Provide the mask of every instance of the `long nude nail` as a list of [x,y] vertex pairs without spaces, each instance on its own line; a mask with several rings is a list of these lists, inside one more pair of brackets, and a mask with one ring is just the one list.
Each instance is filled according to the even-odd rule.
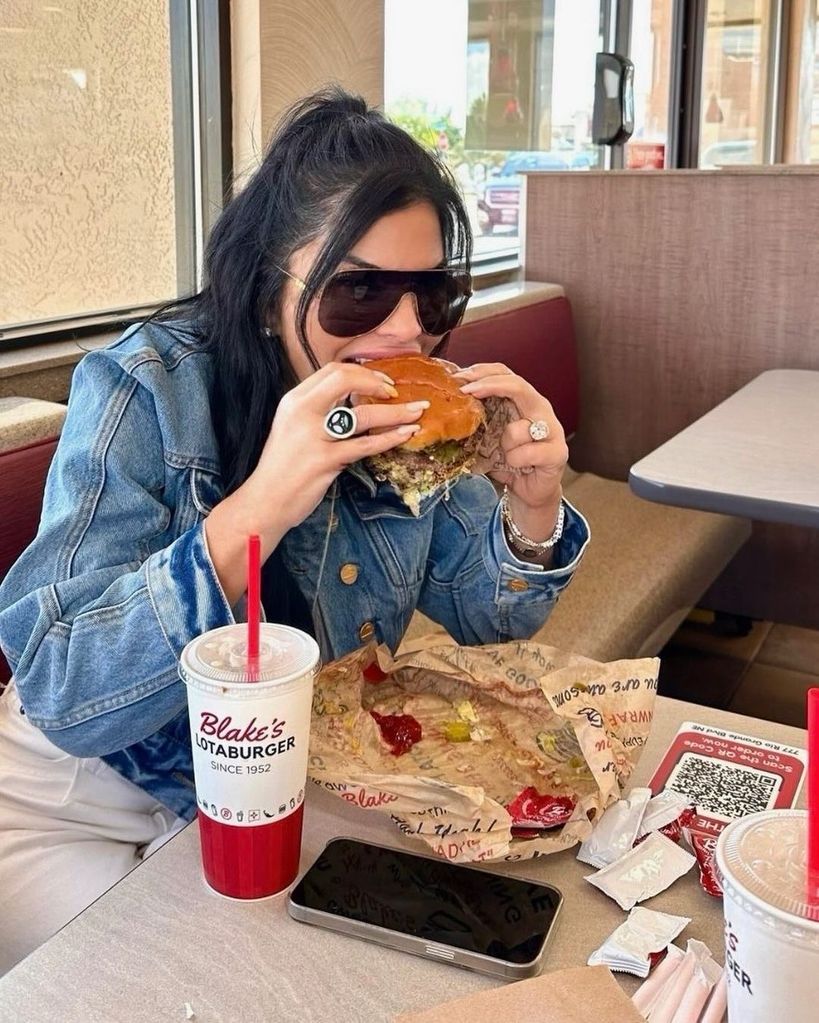
[[386,374],[379,371],[372,371],[377,376],[387,383],[387,384],[394,385],[395,381]]
[[430,407],[430,402],[426,400],[418,400],[406,404],[407,411],[414,412],[422,411]]
[[389,384],[384,383],[383,388],[386,392],[391,398],[397,398],[399,394],[398,390],[394,386]]
[[417,433],[422,427],[418,424],[406,424],[408,425],[403,425],[396,428],[396,432],[402,435],[411,435]]

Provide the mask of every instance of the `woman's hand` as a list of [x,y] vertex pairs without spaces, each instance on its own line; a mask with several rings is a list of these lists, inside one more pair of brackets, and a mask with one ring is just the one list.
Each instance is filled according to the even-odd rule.
[[397,397],[397,391],[386,375],[353,363],[331,363],[319,370],[283,396],[257,467],[251,478],[285,505],[287,529],[295,526],[314,510],[336,477],[348,466],[359,460],[384,452],[404,442],[420,428],[416,423],[427,403],[357,405],[355,409],[357,424],[356,435],[344,440],[333,439],[324,431],[324,420],[329,410],[343,403],[353,394],[377,398]]
[[354,394],[387,399],[398,394],[387,376],[353,363],[329,363],[290,390],[282,397],[256,468],[243,485],[213,509],[205,525],[210,555],[231,606],[245,590],[245,548],[248,535],[260,535],[262,560],[267,558],[286,532],[303,521],[318,505],[337,476],[348,466],[361,459],[382,453],[402,443],[420,428],[417,423],[428,402],[359,405],[355,410],[357,428],[355,436],[341,440],[331,438],[324,429],[324,420],[330,410]]
[[[532,385],[500,363],[474,365],[453,374],[464,382],[461,390],[479,399],[495,396],[510,399],[518,411],[519,418],[507,425],[502,435],[495,467],[487,473],[491,478],[508,487],[511,516],[522,533],[536,541],[546,540],[554,530],[562,494],[561,482],[568,455],[563,429],[550,404]],[[529,430],[532,422],[545,422],[548,432],[544,440],[533,440]]]

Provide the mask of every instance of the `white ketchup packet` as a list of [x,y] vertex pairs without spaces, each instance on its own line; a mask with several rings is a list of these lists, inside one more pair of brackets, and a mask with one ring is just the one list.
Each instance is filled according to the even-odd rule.
[[650,833],[661,829],[679,818],[683,811],[687,809],[690,804],[690,798],[671,789],[662,791],[648,802],[642,820],[638,838]]
[[598,868],[604,867],[618,859],[631,849],[638,836],[645,811],[651,797],[651,789],[636,787],[627,796],[607,808],[598,821],[590,836],[580,844],[576,859]]
[[683,875],[696,863],[696,858],[659,832],[653,832],[647,838],[616,861],[593,874],[587,875],[585,879],[611,897],[625,910],[630,910],[637,904],[662,892]]
[[643,979],[647,976],[651,967],[650,956],[665,949],[690,922],[690,918],[680,917],[640,907],[632,909],[626,921],[618,927],[588,959],[588,965],[605,965],[614,971],[631,973]]

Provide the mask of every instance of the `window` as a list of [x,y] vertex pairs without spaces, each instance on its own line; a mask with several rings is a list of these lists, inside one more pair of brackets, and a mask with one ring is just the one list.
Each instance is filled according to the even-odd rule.
[[555,0],[385,0],[385,101],[387,114],[447,161],[462,188],[475,237],[475,263],[517,257],[519,246],[521,183],[520,170],[579,171],[601,166],[601,150],[590,142],[596,52],[603,48],[603,3]]
[[760,164],[773,162],[770,147],[775,96],[769,84],[772,56],[772,19],[778,14],[773,0],[709,0],[706,13],[699,136],[699,167],[712,168],[736,164]]
[[[206,80],[196,79],[192,53],[211,56],[214,43],[218,61],[219,4],[214,0],[117,0],[55,0],[51,3],[5,5],[0,14],[0,51],[4,99],[0,113],[0,144],[3,154],[4,229],[0,235],[0,339],[16,339],[82,323],[120,319],[193,290],[205,221],[199,210],[219,206],[201,173],[201,151],[194,149],[194,97],[199,94],[202,104],[214,101]],[[201,131],[202,144],[213,144],[212,132]]]
[[674,28],[674,8],[670,0],[633,0],[631,19],[631,47],[630,58],[635,66],[634,78],[635,126],[632,138],[627,146],[626,166],[668,166],[669,142],[669,100],[671,89],[672,48]]
[[819,163],[819,0],[816,0],[816,7],[814,27],[813,91],[811,101],[809,148],[809,158],[811,163]]

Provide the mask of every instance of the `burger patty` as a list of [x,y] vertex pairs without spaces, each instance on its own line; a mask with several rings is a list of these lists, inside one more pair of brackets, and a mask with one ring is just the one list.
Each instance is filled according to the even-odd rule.
[[445,441],[419,451],[396,449],[371,457],[365,461],[377,479],[391,483],[414,513],[418,514],[421,498],[468,471],[474,459],[474,453],[465,449],[461,442]]

